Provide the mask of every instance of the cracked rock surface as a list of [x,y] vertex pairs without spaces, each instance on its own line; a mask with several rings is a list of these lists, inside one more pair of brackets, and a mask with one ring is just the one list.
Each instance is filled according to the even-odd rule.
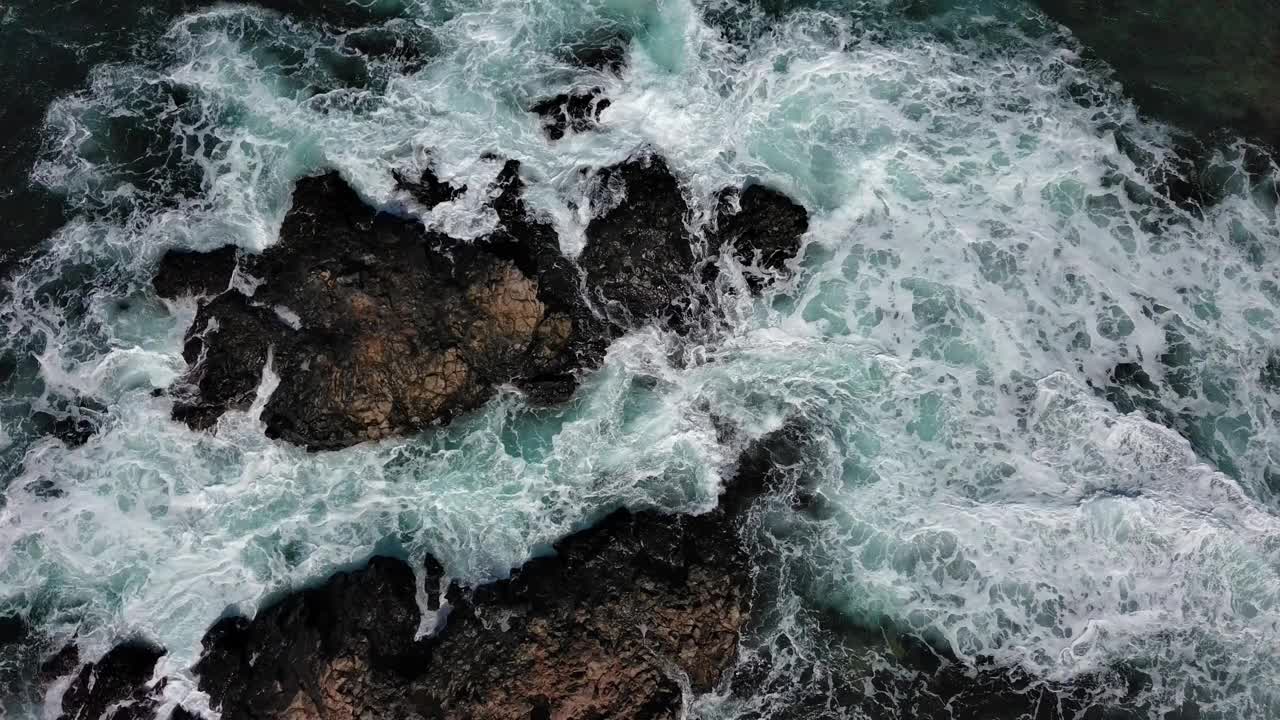
[[[500,224],[491,235],[468,243],[428,229],[416,220],[379,212],[366,204],[335,172],[299,180],[277,242],[260,254],[238,254],[226,247],[206,254],[173,250],[162,260],[153,285],[162,297],[193,295],[203,298],[183,350],[191,370],[175,389],[174,417],[197,429],[211,428],[226,411],[251,406],[268,363],[280,381],[261,413],[268,435],[315,450],[329,450],[416,432],[481,405],[500,384],[515,384],[537,403],[563,402],[575,389],[578,371],[597,365],[611,339],[638,323],[679,318],[695,288],[694,275],[707,247],[688,230],[690,207],[675,176],[661,157],[645,152],[621,164],[597,171],[598,185],[618,194],[615,203],[588,224],[586,246],[577,264],[561,254],[555,228],[528,212],[518,162],[506,161],[489,193]],[[709,245],[717,252],[726,245],[774,270],[795,254],[807,225],[805,210],[777,192],[751,187],[734,203],[721,202],[720,221]],[[426,173],[416,182],[397,176],[399,185],[428,207],[464,193]]]

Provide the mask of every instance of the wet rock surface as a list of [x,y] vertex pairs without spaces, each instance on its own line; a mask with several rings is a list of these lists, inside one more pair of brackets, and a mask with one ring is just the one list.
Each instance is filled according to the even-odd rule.
[[[748,283],[754,291],[758,291],[785,269],[786,262],[797,255],[801,238],[808,229],[808,215],[804,208],[782,193],[761,185],[750,185],[744,191],[728,190],[720,194],[715,230],[708,235],[709,250],[713,255],[728,250],[742,266],[752,269],[747,276]],[[709,263],[708,268],[715,270],[720,266]]]
[[585,327],[575,324],[576,278],[570,263],[538,263],[556,234],[526,219],[519,198],[508,198],[510,225],[489,241],[465,243],[423,229],[418,222],[377,212],[365,204],[336,174],[300,180],[278,244],[259,255],[241,258],[239,270],[259,284],[251,298],[233,290],[200,307],[183,355],[193,366],[186,397],[176,404],[174,414],[194,427],[208,427],[227,409],[247,407],[254,397],[269,355],[281,382],[263,412],[268,434],[314,449],[329,449],[411,432],[483,402],[495,384],[537,380],[571,370]]
[[550,140],[559,140],[569,133],[585,132],[596,127],[602,112],[610,106],[611,102],[603,93],[602,88],[594,88],[584,91],[561,94],[535,103],[529,110],[541,117],[543,131]]
[[[194,670],[224,719],[289,717],[558,718],[678,718],[684,682],[696,693],[711,690],[730,668],[750,606],[751,582],[747,556],[739,536],[739,517],[754,497],[770,488],[771,454],[784,453],[797,436],[786,430],[753,447],[718,509],[704,515],[679,516],[653,512],[616,511],[591,528],[557,542],[554,555],[531,560],[506,579],[469,590],[450,584],[434,635],[413,641],[419,618],[413,572],[403,561],[376,557],[365,569],[337,575],[320,587],[291,595],[251,619],[222,620],[204,638],[205,654]],[[428,558],[428,595],[440,584],[441,567]]]
[[[577,265],[561,254],[555,228],[528,213],[518,163],[506,161],[492,191],[500,227],[488,237],[468,243],[423,228],[417,221],[374,211],[336,173],[300,180],[278,242],[259,255],[239,255],[226,248],[209,254],[174,252],[164,259],[153,284],[166,296],[213,295],[200,306],[183,350],[191,371],[177,388],[173,416],[195,428],[210,428],[225,411],[250,407],[269,361],[279,382],[261,414],[269,435],[319,451],[411,433],[482,404],[499,384],[514,383],[540,404],[564,401],[576,387],[576,372],[597,364],[611,338],[636,324],[681,314],[701,247],[686,226],[691,210],[663,159],[648,153],[598,173],[598,185],[613,204],[588,225],[586,247]],[[807,224],[803,209],[775,192],[750,187],[742,196],[741,211],[726,216],[714,245],[730,244],[765,267],[777,267],[793,253]],[[463,191],[426,174],[418,181],[397,180],[428,208]],[[584,286],[604,305],[602,314],[584,299]],[[221,295],[234,271],[244,280]],[[250,297],[239,289],[256,284]]]
[[625,325],[640,321],[681,316],[687,307],[682,304],[688,294],[688,276],[695,260],[694,239],[687,226],[690,210],[677,180],[661,156],[643,155],[620,165],[603,169],[596,175],[598,203],[609,208],[591,220],[586,229],[587,242],[578,261],[586,273],[588,290],[602,300],[605,312],[618,323]]
[[185,296],[217,296],[228,289],[236,266],[238,252],[236,246],[228,245],[209,252],[173,250],[163,256],[153,280],[153,288],[160,297],[175,299]]
[[[718,273],[717,255],[726,250],[747,268],[747,282],[755,293],[779,276],[787,261],[795,256],[809,224],[806,210],[782,193],[758,184],[742,190],[732,188],[719,192],[714,220],[703,243],[690,230],[692,210],[676,178],[660,156],[644,153],[622,164],[601,170],[596,177],[595,203],[605,208],[586,227],[587,244],[579,260],[587,276],[587,286],[610,317],[623,325],[652,320],[667,321],[678,327],[688,318],[688,311],[705,298],[695,298]],[[691,268],[702,266],[701,278],[695,280]]]
[[441,180],[428,170],[423,172],[418,180],[412,180],[400,172],[393,172],[398,188],[406,191],[429,210],[442,203],[452,201],[465,193],[467,189],[465,185],[457,186]]
[[153,675],[157,661],[166,653],[162,649],[141,641],[132,641],[117,645],[96,662],[88,663],[82,667],[63,695],[61,720],[140,720],[153,717],[156,704],[148,684]]

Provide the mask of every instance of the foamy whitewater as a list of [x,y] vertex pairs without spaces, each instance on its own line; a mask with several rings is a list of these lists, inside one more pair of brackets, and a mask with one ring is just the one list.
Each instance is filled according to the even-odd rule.
[[[57,638],[78,633],[88,660],[125,636],[143,635],[169,648],[161,670],[185,679],[211,621],[380,553],[439,556],[451,575],[471,582],[494,578],[616,506],[709,510],[740,449],[719,444],[713,414],[759,436],[799,413],[820,440],[801,471],[815,482],[824,513],[764,512],[756,543],[786,578],[761,644],[786,636],[792,654],[820,653],[811,611],[832,610],[857,623],[888,621],[956,651],[1065,681],[1126,662],[1150,674],[1153,708],[1173,709],[1194,694],[1219,718],[1269,718],[1280,711],[1280,394],[1261,380],[1280,322],[1278,172],[1246,174],[1243,142],[1222,146],[1215,174],[1222,200],[1200,215],[1151,200],[1150,171],[1175,152],[1170,129],[1141,118],[1099,66],[1085,66],[1070,35],[1016,1],[970,0],[920,21],[879,2],[820,2],[765,16],[730,0],[379,1],[358,31],[229,4],[181,17],[130,63],[96,66],[87,87],[48,108],[49,145],[34,178],[66,194],[78,212],[9,283],[0,334],[19,366],[4,388],[0,429],[5,473],[0,521],[0,610],[21,612]],[[701,209],[723,185],[762,181],[802,201],[814,218],[793,278],[756,299],[730,293],[729,330],[701,344],[646,327],[621,338],[568,406],[533,410],[512,390],[451,425],[416,436],[316,455],[267,439],[255,412],[229,413],[210,434],[173,422],[163,389],[186,370],[180,347],[195,305],[163,303],[149,290],[154,264],[167,248],[265,247],[274,242],[296,178],[335,167],[373,204],[406,212],[389,171],[426,165],[473,190],[423,219],[460,237],[479,237],[496,219],[484,208],[485,151],[521,160],[532,205],[554,219],[566,252],[577,253],[588,217],[579,167],[617,163],[647,143],[665,155]],[[612,99],[598,130],[550,142],[526,107],[546,95],[598,86]],[[1140,364],[1184,433],[1119,410],[1101,391],[1117,363]],[[99,432],[77,449],[32,431],[31,410],[63,412],[77,401],[105,406]],[[574,67],[564,48],[621,34],[630,37],[622,78]],[[770,702],[709,696],[692,704],[691,717],[732,719]],[[190,681],[170,683],[169,697],[201,707]],[[1151,159],[1139,167],[1117,140]]]

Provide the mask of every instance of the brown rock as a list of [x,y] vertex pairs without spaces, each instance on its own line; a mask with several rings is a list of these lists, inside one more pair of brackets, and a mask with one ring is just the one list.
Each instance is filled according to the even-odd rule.
[[[468,591],[454,584],[448,590],[442,625],[431,638],[413,641],[419,615],[411,570],[402,561],[378,557],[365,569],[337,575],[322,586],[291,595],[251,619],[222,620],[205,636],[205,654],[195,669],[224,720],[287,718],[456,718],[474,720],[526,720],[530,718],[635,720],[679,717],[683,681],[695,692],[707,692],[719,683],[733,663],[751,606],[752,579],[739,535],[739,516],[755,496],[771,488],[772,455],[801,439],[792,427],[755,446],[744,458],[742,470],[719,509],[697,517],[617,510],[595,526],[557,542],[554,555],[531,560],[506,579]],[[428,601],[444,572],[438,563],[427,560]]]
[[[679,317],[691,293],[697,250],[685,223],[689,212],[678,183],[660,157],[646,154],[599,172],[600,184],[626,196],[590,223],[580,268],[561,254],[555,228],[532,217],[525,206],[518,162],[506,161],[492,189],[499,226],[490,236],[469,243],[425,230],[419,222],[374,211],[336,173],[300,180],[278,243],[255,257],[223,253],[203,265],[189,253],[170,253],[155,281],[158,289],[225,287],[235,265],[255,289],[250,297],[235,289],[218,294],[200,306],[183,351],[191,370],[175,388],[174,417],[196,428],[210,428],[226,410],[250,407],[269,359],[280,382],[261,413],[268,435],[320,451],[412,433],[483,404],[500,384],[515,384],[535,403],[563,402],[576,388],[578,371],[598,363],[611,339],[638,323]],[[752,189],[744,193],[741,214],[724,222],[725,228],[747,228],[729,235],[721,231],[714,247],[731,243],[739,252],[766,253],[762,264],[774,270],[794,251],[806,222],[803,209],[776,193]],[[398,181],[428,205],[459,192],[427,174],[415,184]],[[582,292],[584,283],[601,303],[588,303]],[[184,282],[180,267],[201,275]]]

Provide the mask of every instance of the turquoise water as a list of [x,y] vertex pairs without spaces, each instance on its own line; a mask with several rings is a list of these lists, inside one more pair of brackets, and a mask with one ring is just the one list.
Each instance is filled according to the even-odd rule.
[[[928,16],[879,2],[821,2],[764,13],[730,1],[381,2],[345,28],[234,5],[184,15],[130,62],[97,66],[87,87],[49,107],[47,148],[33,175],[79,211],[9,285],[0,333],[17,366],[0,405],[7,479],[0,516],[0,600],[59,637],[78,633],[88,657],[135,633],[164,644],[169,699],[202,707],[186,672],[207,626],[229,608],[251,612],[263,598],[379,552],[439,556],[452,576],[473,582],[495,577],[617,505],[708,510],[741,445],[800,413],[820,439],[806,465],[824,509],[816,516],[766,511],[756,543],[789,580],[766,634],[801,650],[816,643],[806,610],[823,607],[859,623],[886,618],[970,659],[983,655],[1063,681],[1129,661],[1147,668],[1155,708],[1178,707],[1194,687],[1221,718],[1271,717],[1280,712],[1280,523],[1271,478],[1280,472],[1280,393],[1262,382],[1280,318],[1276,165],[1243,143],[1224,144],[1211,174],[1216,204],[1200,214],[1158,201],[1153,169],[1176,154],[1173,130],[1142,118],[1098,69],[1084,67],[1072,38],[1019,2],[957,2]],[[445,429],[316,456],[266,439],[255,411],[227,414],[210,434],[170,422],[170,400],[151,394],[185,372],[180,343],[195,307],[161,302],[148,291],[153,264],[168,247],[262,249],[274,241],[296,177],[335,167],[374,205],[405,209],[388,170],[426,165],[472,190],[422,218],[460,237],[480,237],[496,221],[484,198],[487,150],[522,160],[533,206],[555,221],[566,253],[579,252],[588,215],[579,167],[615,163],[647,144],[665,154],[704,217],[718,188],[750,179],[786,190],[813,216],[793,279],[759,297],[726,293],[727,329],[692,342],[648,326],[621,338],[567,407],[531,410],[513,390]],[[604,87],[612,101],[597,131],[550,144],[525,106],[568,87]],[[1117,407],[1099,392],[1116,363],[1141,364],[1182,434]],[[32,432],[30,409],[65,409],[68,397],[100,402],[102,431],[76,449]],[[619,35],[630,39],[621,78],[573,67],[566,48]],[[693,704],[696,717],[733,717],[769,702],[711,696]],[[730,419],[746,431],[732,446],[719,442],[712,417]],[[720,290],[743,282],[727,257]],[[33,492],[43,480],[66,493],[51,499]]]

